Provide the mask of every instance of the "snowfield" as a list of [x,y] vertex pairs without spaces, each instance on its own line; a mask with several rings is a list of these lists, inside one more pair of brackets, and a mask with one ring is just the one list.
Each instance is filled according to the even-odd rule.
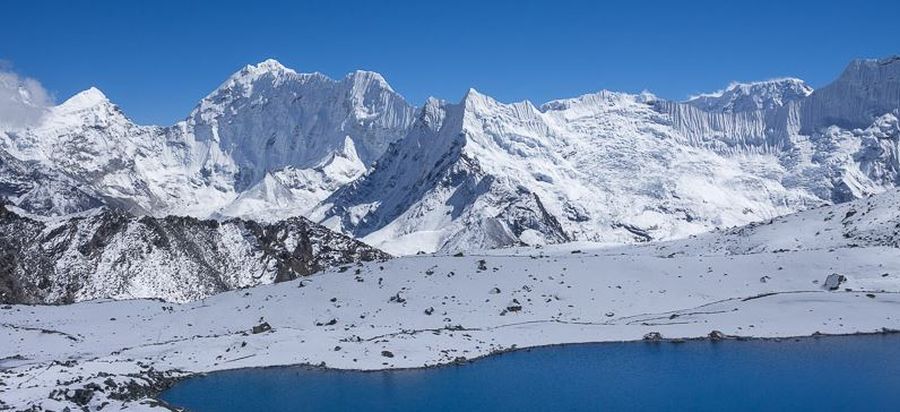
[[107,410],[144,410],[158,404],[152,397],[175,378],[217,370],[275,365],[310,364],[343,369],[376,369],[422,367],[452,363],[517,348],[564,343],[712,337],[787,337],[823,334],[881,333],[900,329],[900,254],[897,250],[900,192],[894,191],[838,206],[815,209],[759,224],[672,242],[634,246],[604,247],[584,242],[540,248],[517,248],[459,255],[423,255],[340,267],[292,281],[223,293],[194,303],[174,304],[156,300],[92,301],[63,306],[3,306],[0,311],[0,398],[7,408],[18,409],[103,408]]

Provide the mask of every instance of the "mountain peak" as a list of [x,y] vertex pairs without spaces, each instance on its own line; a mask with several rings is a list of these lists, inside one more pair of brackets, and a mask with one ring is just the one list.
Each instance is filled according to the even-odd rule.
[[244,74],[258,76],[268,73],[295,73],[294,70],[287,68],[278,61],[270,58],[254,65],[247,65],[238,73]]
[[229,88],[238,85],[247,86],[263,76],[270,75],[277,78],[287,74],[296,74],[295,71],[284,66],[275,59],[267,59],[254,65],[249,64],[233,74],[221,85],[217,91],[225,88]]
[[380,88],[393,92],[394,91],[384,77],[378,72],[363,70],[357,70],[350,73],[345,77],[345,81],[352,83],[354,89],[364,90],[369,88],[370,86],[375,85]]
[[79,110],[110,103],[106,95],[96,87],[91,87],[74,95],[58,106],[59,108],[71,111]]
[[347,75],[348,78],[357,79],[370,79],[376,81],[383,82],[387,83],[385,79],[380,73],[372,71],[364,70],[355,70]]
[[879,59],[859,59],[851,61],[838,78],[826,86],[819,89],[804,104],[802,133],[811,133],[821,128],[834,125],[848,129],[869,127],[878,116],[897,111],[900,106],[900,55]]
[[786,77],[754,82],[732,82],[727,88],[714,92],[691,97],[687,103],[706,111],[717,112],[739,112],[771,109],[782,106],[791,101],[800,100],[811,94],[814,90],[802,80],[796,78]]
[[256,65],[257,68],[264,68],[270,70],[286,70],[287,68],[275,59],[270,58],[261,62]]
[[464,96],[464,100],[473,97],[473,98],[486,97],[486,95],[480,92],[476,89],[472,87],[469,87]]
[[894,55],[883,58],[876,58],[878,59],[866,58],[856,59],[852,60],[848,66],[848,69],[855,67],[864,66],[885,66],[897,64],[900,65],[900,55]]
[[886,75],[891,78],[900,72],[900,55],[895,55],[884,58],[874,59],[856,59],[851,61],[844,70],[839,78],[834,82],[838,82],[852,78],[860,78],[858,80],[874,76],[879,78]]
[[97,88],[93,86],[76,94],[66,101],[77,101],[85,103],[99,103],[103,102],[108,101],[107,97],[102,91]]
[[467,108],[472,109],[483,106],[488,105],[492,105],[498,103],[493,98],[487,95],[480,92],[474,88],[469,88],[466,93],[461,103]]

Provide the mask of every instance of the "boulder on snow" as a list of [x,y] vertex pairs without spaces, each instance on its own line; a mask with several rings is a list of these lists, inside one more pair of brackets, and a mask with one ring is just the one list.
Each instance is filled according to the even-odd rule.
[[833,291],[838,289],[842,283],[843,283],[847,280],[845,276],[835,273],[833,273],[827,277],[823,286],[824,289]]
[[649,332],[643,336],[643,340],[652,342],[661,341],[663,338],[660,332]]
[[253,326],[251,330],[252,334],[257,334],[267,332],[271,330],[272,329],[270,325],[266,322],[263,322],[258,325],[254,326]]
[[406,300],[401,293],[402,292],[397,292],[397,293],[389,298],[389,302],[397,303],[401,303],[401,304],[406,302]]
[[723,332],[717,330],[713,330],[708,334],[708,338],[712,341],[717,341],[722,340],[727,338],[727,334],[726,336]]
[[89,389],[76,389],[72,391],[72,395],[68,395],[70,391],[66,391],[65,396],[66,400],[68,400],[80,406],[85,406],[90,402],[94,395],[94,391]]

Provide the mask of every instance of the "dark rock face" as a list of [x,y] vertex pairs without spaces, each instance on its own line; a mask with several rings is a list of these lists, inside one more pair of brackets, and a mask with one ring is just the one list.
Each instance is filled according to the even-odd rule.
[[538,196],[531,192],[523,192],[508,206],[501,215],[505,220],[508,226],[517,237],[521,236],[526,230],[534,230],[544,235],[549,243],[562,243],[572,240],[563,228],[555,216],[548,212]]
[[296,279],[336,265],[390,258],[386,253],[299,217],[269,224],[237,219],[221,222],[171,216],[163,218],[135,217],[119,210],[103,209],[68,219],[43,222],[20,216],[0,205],[0,303],[42,303],[55,304],[101,298],[160,298],[171,301],[189,301],[233,289]]

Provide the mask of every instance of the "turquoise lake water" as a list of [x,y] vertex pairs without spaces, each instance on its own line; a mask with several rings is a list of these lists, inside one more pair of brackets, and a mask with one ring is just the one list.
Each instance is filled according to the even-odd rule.
[[215,411],[569,411],[628,410],[754,411],[765,410],[854,410],[879,411],[900,410],[900,334],[868,336],[809,338],[799,340],[662,343],[613,343],[557,346],[518,351],[485,358],[460,366],[380,372],[348,372],[305,367],[260,368],[220,372],[184,380],[161,396],[168,402],[196,412]]

